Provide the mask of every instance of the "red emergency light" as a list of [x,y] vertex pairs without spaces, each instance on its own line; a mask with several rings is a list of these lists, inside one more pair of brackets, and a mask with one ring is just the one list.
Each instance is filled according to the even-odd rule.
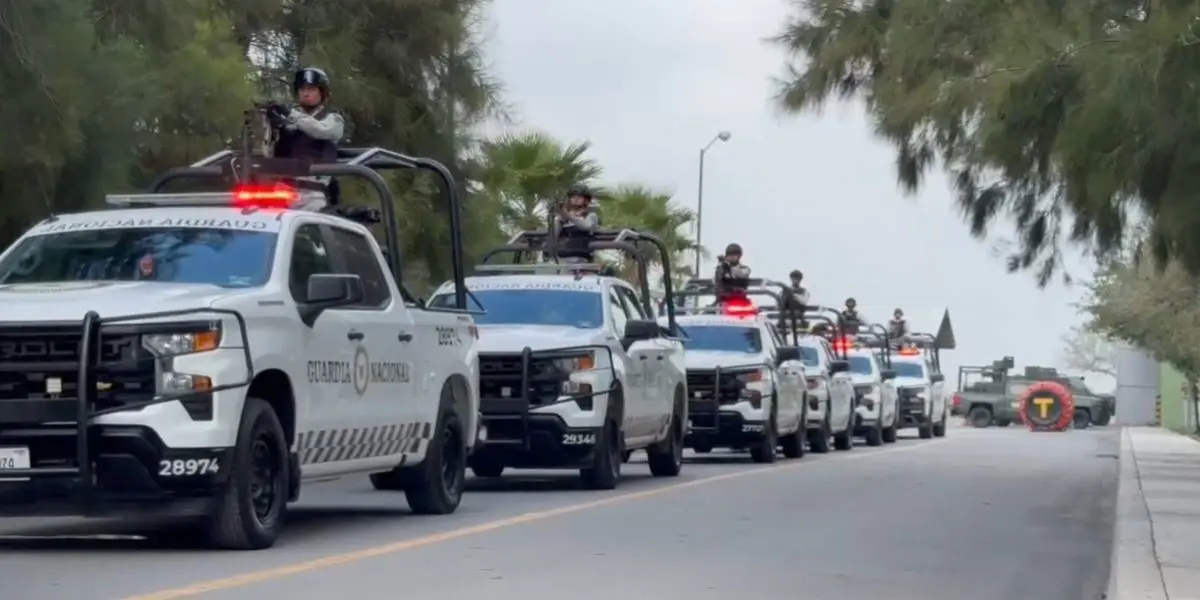
[[835,351],[843,354],[854,348],[854,345],[849,338],[842,337],[831,339],[832,345]]
[[722,314],[729,316],[746,317],[758,314],[758,308],[747,298],[743,296],[735,296],[724,301],[721,306]]
[[300,197],[294,188],[281,184],[274,185],[238,185],[233,192],[233,206],[240,208],[273,208],[284,209],[291,208]]
[[907,347],[902,347],[898,350],[898,354],[902,356],[915,356],[920,354],[920,350],[918,348],[910,346],[905,346]]

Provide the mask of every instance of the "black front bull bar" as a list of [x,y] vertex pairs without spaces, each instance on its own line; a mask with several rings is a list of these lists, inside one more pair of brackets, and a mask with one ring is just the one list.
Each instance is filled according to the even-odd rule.
[[[532,409],[589,398],[595,399],[613,393],[619,385],[617,378],[612,349],[605,345],[596,344],[567,347],[536,351],[526,346],[521,353],[521,396],[514,398],[506,399],[506,410],[502,410],[500,414],[483,414],[484,420],[520,420],[520,438],[488,439],[486,443],[492,445],[520,445],[525,451],[530,449],[531,429],[530,425]],[[604,390],[573,394],[560,394],[555,402],[534,405],[534,376],[532,372],[532,364],[535,359],[577,358],[595,350],[601,350],[607,353],[611,384],[609,388]],[[563,381],[569,379],[570,373],[564,373]]]
[[[250,386],[254,373],[245,319],[239,312],[227,309],[201,308],[158,312],[103,318],[93,310],[86,313],[80,323],[78,361],[75,367],[77,374],[75,412],[75,450],[76,466],[36,467],[21,469],[6,469],[1,473],[4,479],[34,479],[58,477],[76,477],[75,502],[83,505],[90,504],[96,484],[90,432],[95,418],[103,415],[140,410],[145,407]],[[217,385],[205,390],[158,396],[150,400],[126,404],[116,407],[96,410],[97,372],[107,368],[136,364],[144,360],[159,361],[164,359],[157,356],[111,361],[101,365],[99,358],[99,343],[104,328],[125,325],[140,334],[156,334],[182,333],[180,326],[194,323],[167,322],[130,325],[128,322],[190,316],[190,315],[227,316],[235,319],[241,338],[241,348],[247,374],[245,381]],[[0,327],[43,326],[47,323],[0,323]],[[0,370],[27,369],[27,366],[4,365],[0,362]],[[196,331],[193,326],[187,331]]]
[[[688,428],[689,432],[717,434],[721,429],[720,416],[720,407],[722,403],[722,373],[734,372],[734,377],[750,372],[754,369],[769,370],[768,362],[722,367],[718,366],[714,370],[714,386],[711,398],[698,398],[694,396],[688,400],[688,413],[690,421]],[[694,417],[698,415],[708,415],[712,414],[712,425],[696,425]],[[741,400],[740,396],[736,396],[733,401]]]

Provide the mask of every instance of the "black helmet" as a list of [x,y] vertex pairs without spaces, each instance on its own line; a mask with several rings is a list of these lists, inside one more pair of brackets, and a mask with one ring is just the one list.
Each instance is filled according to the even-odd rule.
[[742,247],[736,243],[732,243],[726,246],[724,256],[734,255],[741,256],[743,253]]
[[293,92],[298,93],[301,88],[309,85],[318,87],[321,90],[323,98],[328,98],[330,91],[330,81],[328,76],[322,69],[314,67],[305,67],[295,72],[293,84]]
[[583,197],[589,200],[589,201],[593,199],[593,194],[589,187],[584,184],[573,184],[568,188],[566,196],[569,198],[577,196]]
[[800,270],[796,269],[791,271],[789,275],[790,279],[802,279],[803,275]]
[[856,306],[856,301],[853,297],[849,297],[844,304],[848,307],[852,307]]

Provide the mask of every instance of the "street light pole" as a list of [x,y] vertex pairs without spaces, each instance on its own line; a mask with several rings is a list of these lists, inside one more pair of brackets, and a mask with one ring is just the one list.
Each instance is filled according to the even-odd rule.
[[731,133],[727,131],[721,131],[699,151],[699,166],[696,221],[696,237],[695,260],[693,277],[699,277],[700,269],[701,248],[702,238],[702,223],[704,176],[704,160],[707,151],[718,141],[725,142],[731,138]]

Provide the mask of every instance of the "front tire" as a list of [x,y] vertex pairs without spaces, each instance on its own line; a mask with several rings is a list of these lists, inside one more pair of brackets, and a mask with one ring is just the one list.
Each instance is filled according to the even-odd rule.
[[934,425],[933,430],[933,435],[940,438],[945,437],[946,433],[947,424],[948,416],[944,413],[941,421]]
[[803,414],[795,432],[785,437],[781,441],[781,446],[784,456],[790,459],[798,459],[803,457],[805,453],[807,442],[807,429],[806,418]]
[[854,445],[853,435],[854,433],[854,416],[852,413],[847,422],[846,429],[841,432],[833,434],[834,449],[841,451],[848,451],[853,449]]
[[967,418],[968,423],[973,427],[978,428],[987,428],[992,422],[992,412],[986,406],[975,406],[970,409]]
[[219,548],[235,550],[254,550],[268,548],[274,544],[282,530],[287,507],[289,484],[289,451],[285,433],[274,409],[264,400],[248,396],[243,409],[230,475],[224,486],[215,511],[205,524],[205,531],[211,542]]
[[417,514],[449,514],[454,512],[461,502],[466,476],[466,446],[461,423],[457,415],[450,409],[445,409],[439,419],[439,425],[426,453],[425,460],[420,464],[405,468],[402,476],[406,498],[413,512]]
[[883,436],[882,417],[876,421],[875,425],[871,427],[866,431],[865,440],[868,446],[873,447],[877,447],[883,445]]
[[900,417],[898,410],[898,408],[893,418],[891,425],[883,429],[882,434],[882,441],[889,444],[897,442],[898,428]]
[[654,445],[647,449],[648,465],[653,476],[660,477],[674,477],[679,475],[683,464],[684,426],[681,409],[678,401],[672,419],[670,432],[667,439]]
[[777,419],[773,411],[768,422],[764,428],[763,440],[758,444],[751,448],[750,452],[752,461],[756,463],[766,464],[775,463],[777,456]]
[[611,419],[606,421],[601,436],[602,442],[595,448],[591,465],[581,470],[580,475],[585,487],[594,490],[609,490],[614,489],[619,485],[621,467],[623,460],[622,440],[623,435],[618,424]]
[[827,406],[822,422],[817,432],[809,438],[809,448],[814,453],[821,454],[830,452],[830,442],[831,432],[830,417]]

